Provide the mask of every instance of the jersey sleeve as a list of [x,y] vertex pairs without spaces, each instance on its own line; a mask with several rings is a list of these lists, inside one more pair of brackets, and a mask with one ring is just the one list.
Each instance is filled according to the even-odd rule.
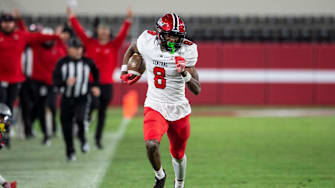
[[146,51],[146,47],[151,39],[152,39],[153,36],[154,38],[153,34],[150,34],[150,31],[146,30],[138,37],[137,41],[137,45],[136,43],[138,49],[140,53],[140,54],[144,55],[145,54],[147,50]]
[[192,45],[187,46],[185,54],[186,66],[187,67],[192,67],[196,65],[198,58],[198,53],[197,46],[194,42]]

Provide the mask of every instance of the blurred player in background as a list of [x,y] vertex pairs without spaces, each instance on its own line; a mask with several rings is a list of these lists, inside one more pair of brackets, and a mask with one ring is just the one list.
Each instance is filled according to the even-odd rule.
[[130,29],[131,24],[133,15],[132,11],[129,8],[127,15],[127,17],[122,26],[117,36],[113,39],[111,39],[111,30],[108,25],[101,22],[98,24],[96,30],[97,38],[89,38],[75,16],[71,8],[68,7],[67,10],[68,17],[70,21],[75,32],[84,44],[86,52],[87,57],[91,58],[95,63],[99,70],[101,79],[100,83],[101,95],[99,98],[93,97],[93,101],[91,109],[98,108],[98,120],[95,137],[96,145],[98,149],[103,149],[102,142],[102,135],[105,122],[106,111],[109,104],[111,100],[113,91],[113,74],[115,69],[117,65],[118,53],[121,46],[124,41],[125,40]]
[[[41,43],[46,41],[59,39],[58,35],[45,35],[38,33],[31,33],[21,29],[17,28],[16,20],[14,16],[8,13],[5,13],[0,16],[0,102],[7,104],[12,111],[14,102],[18,95],[19,91],[20,85],[25,79],[25,77],[22,70],[21,59],[22,54],[27,44]],[[10,146],[8,141],[7,147]]]
[[[2,103],[0,103],[0,151],[4,145],[5,142],[7,142],[8,137],[7,133],[8,135],[9,126],[11,125],[11,121],[12,115],[11,111],[8,106]],[[0,174],[0,185],[1,185],[5,188],[16,188],[16,182],[7,182]]]
[[175,188],[184,188],[184,183],[186,168],[186,156],[185,154],[186,144],[190,134],[190,118],[191,108],[189,103],[185,96],[185,85],[187,85],[191,92],[195,94],[199,94],[201,89],[198,74],[195,68],[198,56],[197,45],[185,38],[185,27],[181,18],[173,13],[165,15],[157,21],[157,32],[145,30],[137,39],[137,43],[131,45],[125,54],[122,69],[121,80],[128,84],[132,84],[138,80],[138,76],[127,73],[127,64],[131,56],[135,53],[140,54],[145,62],[146,66],[148,85],[147,96],[144,107],[144,122],[143,129],[148,158],[155,172],[155,183],[154,188],[163,188],[166,180],[166,173],[162,167],[159,147],[162,136],[167,133],[170,143],[170,152],[172,156],[172,162],[175,173]]
[[[30,126],[32,126],[35,120],[38,119],[44,136],[42,144],[46,145],[50,145],[50,136],[47,130],[46,117],[47,97],[49,93],[53,92],[52,81],[52,74],[55,67],[57,63],[62,57],[66,56],[66,48],[62,40],[50,40],[40,44],[36,43],[30,44],[33,54],[33,66],[31,78],[31,84],[33,91],[33,105],[31,111],[31,119]],[[52,28],[44,27],[40,33],[45,34],[51,35],[55,33]]]
[[[22,119],[24,128],[24,134],[26,139],[30,139],[30,138],[34,137],[34,135],[31,124],[31,121],[33,101],[34,92],[32,88],[31,80],[33,61],[33,53],[32,48],[28,45],[27,45],[22,56],[22,69],[24,74],[26,78],[24,82],[22,83],[19,94],[19,103],[21,110]],[[42,26],[37,24],[32,24],[27,28],[29,32],[39,32],[42,30]],[[22,26],[23,25],[24,25],[23,21],[20,21]],[[25,30],[25,26],[22,28]]]
[[[84,123],[89,109],[88,96],[91,90],[94,96],[100,96],[99,81],[99,72],[92,60],[83,56],[84,47],[83,46],[78,39],[74,38],[69,40],[68,47],[68,55],[60,60],[57,64],[53,74],[53,82],[60,90],[62,94],[60,120],[61,118],[62,129],[66,147],[66,154],[68,161],[76,160],[73,139],[73,127],[75,122],[78,127],[78,136],[81,143],[81,151],[84,153],[88,152],[89,146],[85,136],[85,127]],[[90,90],[89,81],[89,77],[91,73],[93,77],[93,86]]]

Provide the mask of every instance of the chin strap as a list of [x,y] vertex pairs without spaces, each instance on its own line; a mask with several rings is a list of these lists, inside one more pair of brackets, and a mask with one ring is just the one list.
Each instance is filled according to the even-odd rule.
[[173,42],[169,42],[168,41],[167,46],[171,48],[171,54],[174,54],[176,49],[175,47],[175,43]]

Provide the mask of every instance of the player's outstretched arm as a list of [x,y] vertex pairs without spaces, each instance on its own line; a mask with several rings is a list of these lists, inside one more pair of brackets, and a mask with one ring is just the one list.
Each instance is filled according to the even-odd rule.
[[127,65],[129,60],[134,53],[136,53],[140,54],[138,49],[136,43],[132,43],[127,50],[125,54],[123,59],[123,63],[121,69],[121,73],[120,80],[121,78],[122,82],[128,84],[126,85],[131,85],[140,79],[140,76],[133,75],[128,73],[128,69]]
[[187,72],[191,75],[191,79],[187,82],[186,83],[191,92],[196,95],[200,94],[201,90],[201,84],[200,86],[199,76],[197,70],[196,71],[195,67],[186,67],[184,72],[181,73],[183,77],[187,79]]

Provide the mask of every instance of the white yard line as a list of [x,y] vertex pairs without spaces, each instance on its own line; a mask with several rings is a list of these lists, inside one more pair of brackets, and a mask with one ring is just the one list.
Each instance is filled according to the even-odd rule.
[[[40,145],[40,137],[34,139],[29,141],[17,140],[18,139],[13,140],[13,148],[9,151],[7,150],[1,151],[0,160],[0,173],[9,180],[18,180],[18,186],[24,188],[56,188],[60,187],[65,188],[98,188],[102,182],[106,172],[111,163],[112,159],[116,152],[117,148],[125,133],[127,127],[130,121],[129,119],[124,119],[120,125],[118,131],[113,133],[108,133],[104,135],[104,139],[105,149],[100,151],[92,147],[92,151],[86,154],[81,154],[79,147],[79,143],[77,139],[75,141],[77,157],[77,161],[69,163],[65,160],[63,137],[53,139],[53,145],[50,147],[44,147]],[[91,146],[94,146],[93,139],[89,139]],[[88,138],[91,138],[93,135],[89,133]]]
[[93,179],[88,181],[92,181],[92,183],[93,187],[98,188],[99,188],[103,180],[105,174],[111,163],[116,151],[117,147],[122,139],[125,133],[127,127],[130,121],[130,119],[123,119],[120,126],[118,131],[114,134],[114,142],[109,146],[109,155],[106,160],[102,163],[99,171]]

